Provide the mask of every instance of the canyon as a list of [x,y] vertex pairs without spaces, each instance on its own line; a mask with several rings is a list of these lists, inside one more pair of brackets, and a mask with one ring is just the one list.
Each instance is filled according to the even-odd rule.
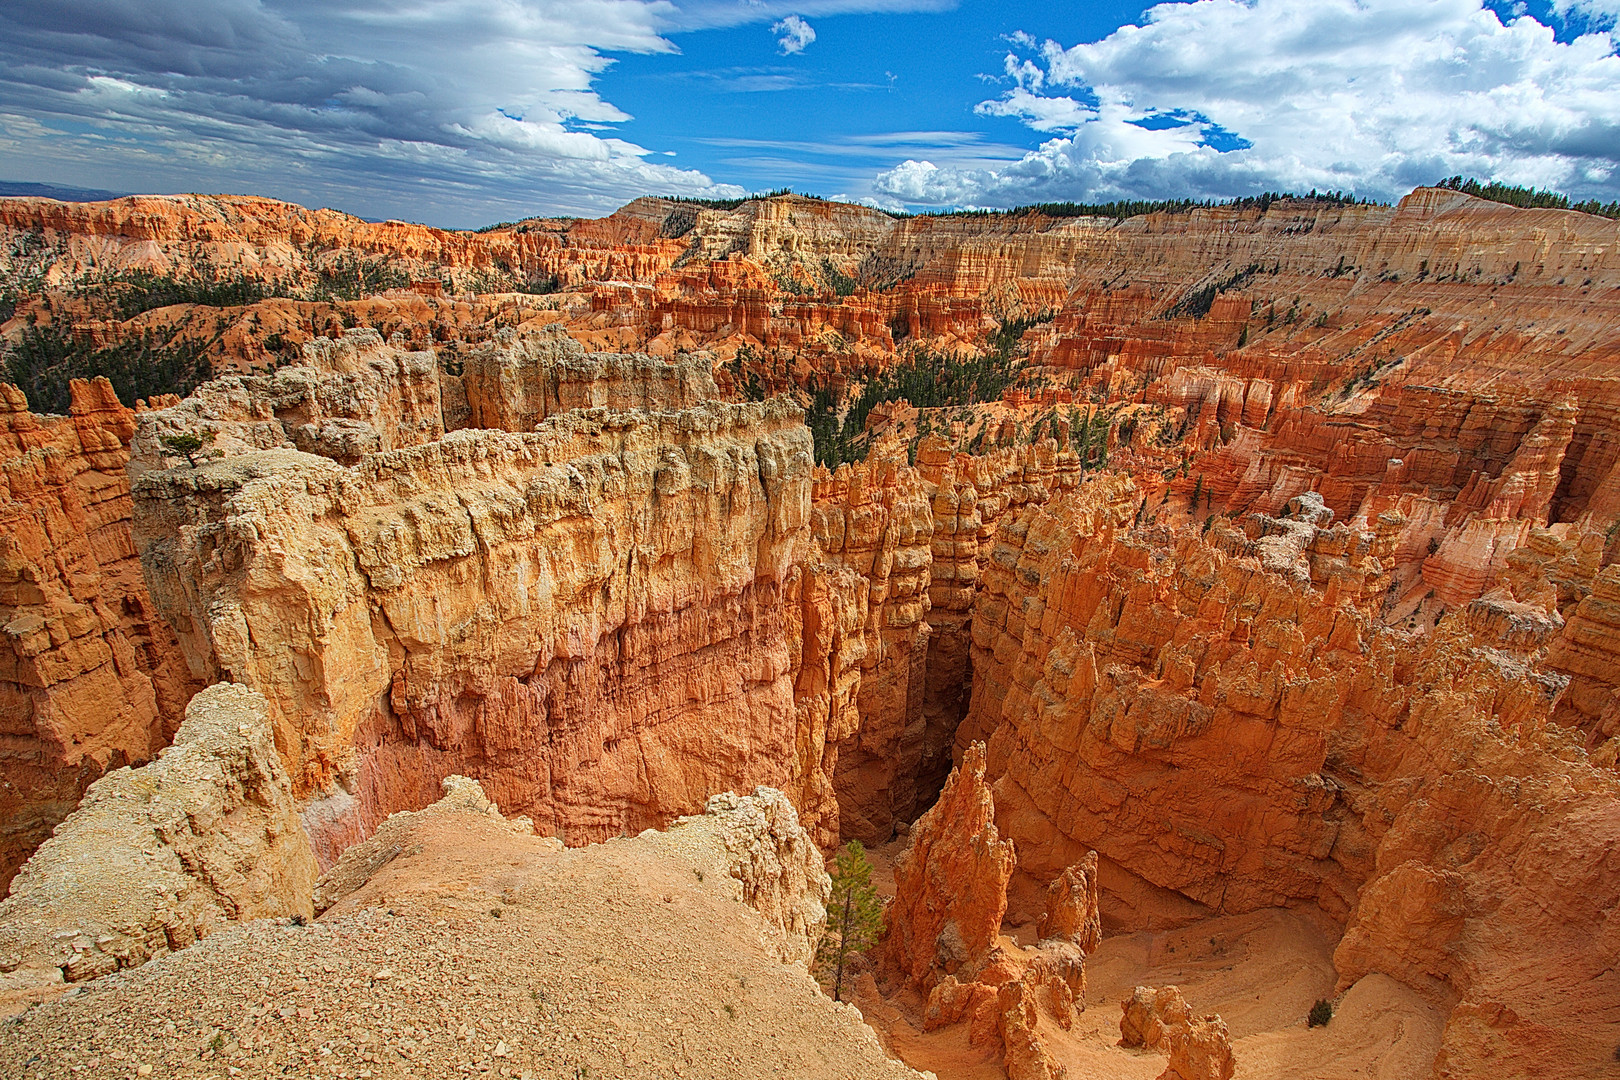
[[[1030,214],[909,217],[789,195],[716,206],[643,198],[604,220],[535,220],[461,234],[241,198],[139,197],[97,205],[0,198],[0,272],[17,299],[0,335],[12,343],[54,326],[92,349],[154,332],[201,348],[211,370],[196,385],[123,403],[107,378],[72,381],[68,416],[42,415],[6,386],[0,866],[13,885],[0,927],[73,932],[4,943],[5,986],[30,997],[93,988],[49,1008],[89,1009],[99,982],[222,962],[276,919],[311,918],[345,941],[368,915],[313,877],[364,887],[426,828],[442,847],[402,889],[430,908],[520,849],[542,892],[553,860],[630,858],[671,875],[688,816],[741,813],[798,859],[857,839],[878,852],[889,928],[854,997],[870,1027],[839,1023],[838,1045],[861,1055],[873,1030],[890,1054],[942,1076],[1241,1075],[1345,1074],[1373,1060],[1410,1075],[1612,1077],[1620,1022],[1620,395],[1620,223],[1582,213],[1515,208],[1421,188],[1393,207],[1294,198],[1111,219]],[[101,814],[189,761],[187,725],[233,693],[254,717],[240,783],[217,827],[245,885],[184,846],[170,908],[101,925],[49,898]],[[823,917],[814,867],[725,840],[741,902],[779,929],[745,946],[798,973],[771,1008],[795,999]],[[1134,976],[1187,993],[1161,1047],[1114,1044]],[[153,279],[209,280],[260,282],[245,303],[116,308]],[[992,394],[868,393],[924,363],[1005,372]],[[320,284],[359,264],[383,286],[348,299]],[[1316,997],[1339,1005],[1326,1033],[1305,1025]],[[482,869],[455,862],[458,842],[486,851]],[[824,441],[828,394],[846,449]]]

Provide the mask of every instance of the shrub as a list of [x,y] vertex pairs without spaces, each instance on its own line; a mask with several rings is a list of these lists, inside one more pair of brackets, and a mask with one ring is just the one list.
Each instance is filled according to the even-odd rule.
[[1029,328],[1052,319],[1050,313],[1005,320],[987,342],[987,351],[978,357],[960,358],[920,347],[910,350],[886,370],[871,376],[846,406],[832,391],[813,382],[807,387],[812,399],[805,419],[813,434],[816,462],[832,469],[843,463],[865,459],[864,427],[872,408],[881,403],[904,399],[917,408],[953,407],[998,400],[1018,373],[1018,351],[1023,335]]
[[[134,271],[86,285],[84,291],[96,290],[110,299],[119,317],[126,320],[148,311],[177,304],[191,304],[215,307],[249,306],[277,293],[275,285],[238,273],[214,278],[186,279],[144,271]],[[205,263],[199,273],[212,272]]]
[[344,253],[327,265],[318,269],[318,282],[315,289],[315,298],[331,301],[342,300],[357,300],[391,289],[407,288],[410,284],[410,275],[390,264],[386,258],[360,258]]
[[159,441],[167,451],[185,457],[189,466],[195,468],[205,448],[213,443],[215,435],[212,430],[197,432],[187,432],[161,435]]
[[1308,1016],[1308,1026],[1313,1028],[1327,1025],[1331,1021],[1333,1014],[1333,1005],[1329,1000],[1319,999],[1312,1007]]
[[121,401],[128,404],[166,392],[184,396],[212,374],[204,342],[165,340],[155,330],[102,347],[77,340],[69,329],[58,323],[42,327],[28,326],[0,360],[0,377],[20,387],[35,412],[65,414],[70,407],[70,380],[107,376]]

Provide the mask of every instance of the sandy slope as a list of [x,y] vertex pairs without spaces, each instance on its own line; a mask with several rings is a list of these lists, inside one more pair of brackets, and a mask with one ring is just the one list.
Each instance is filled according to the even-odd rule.
[[0,1025],[0,1076],[44,1080],[303,1077],[312,1080],[446,1080],[469,1075],[527,1080],[640,1077],[902,1079],[916,1074],[885,1058],[857,1016],[823,997],[803,969],[778,960],[766,922],[729,894],[722,869],[637,837],[566,851],[539,837],[515,835],[505,824],[456,814],[423,820],[406,847],[360,889],[308,926],[277,919],[233,924],[188,949],[75,988]]
[[[1120,1002],[1135,985],[1178,985],[1195,1011],[1220,1013],[1230,1027],[1240,1080],[1403,1080],[1430,1075],[1446,1015],[1394,980],[1374,973],[1344,993],[1328,1026],[1311,1030],[1305,1019],[1315,1000],[1332,997],[1336,975],[1331,960],[1337,932],[1331,924],[1294,911],[1271,909],[1244,915],[1201,920],[1171,932],[1111,935],[1087,961],[1087,1009],[1068,1033],[1043,1017],[1042,1033],[1072,1080],[1154,1080],[1166,1067],[1163,1054],[1118,1047]],[[924,1034],[920,1030],[921,1001],[913,997],[884,1001],[869,978],[855,1000],[887,1048],[915,1068],[933,1070],[944,1080],[992,1080],[1005,1076],[994,1047],[969,1047],[966,1025]],[[903,845],[895,842],[873,852],[874,880],[880,891],[892,887],[892,862]],[[1014,952],[1034,944],[1034,926],[1009,928],[1002,945]]]

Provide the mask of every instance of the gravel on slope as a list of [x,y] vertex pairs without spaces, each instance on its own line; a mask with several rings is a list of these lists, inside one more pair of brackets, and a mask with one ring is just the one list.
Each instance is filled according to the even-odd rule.
[[803,970],[773,958],[764,921],[700,868],[632,839],[561,852],[534,838],[438,820],[417,831],[420,848],[404,851],[359,891],[308,926],[272,919],[232,926],[177,954],[87,984],[0,1023],[0,1074],[22,1080],[92,1077],[307,1077],[318,1080],[382,1077],[451,1078],[725,1077],[914,1078],[920,1075],[886,1058],[856,1010],[826,999]]

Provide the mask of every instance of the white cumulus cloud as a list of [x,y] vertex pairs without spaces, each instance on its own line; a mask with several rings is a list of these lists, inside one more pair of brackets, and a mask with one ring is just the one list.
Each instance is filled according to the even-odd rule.
[[[1004,70],[1005,92],[977,107],[983,115],[1010,117],[1053,137],[1015,162],[941,167],[914,159],[877,176],[878,194],[912,203],[1003,206],[1036,201],[1239,195],[1264,190],[1345,190],[1386,199],[1456,172],[1610,198],[1620,192],[1620,64],[1611,32],[1592,32],[1565,43],[1528,15],[1503,22],[1476,0],[1198,0],[1151,7],[1140,26],[1124,26],[1101,40],[1070,46],[1013,35]],[[1620,0],[1584,0],[1590,10],[1620,5]]]
[[771,26],[772,33],[778,36],[778,45],[783,55],[802,54],[806,48],[816,40],[816,32],[804,19],[797,15],[789,15]]

